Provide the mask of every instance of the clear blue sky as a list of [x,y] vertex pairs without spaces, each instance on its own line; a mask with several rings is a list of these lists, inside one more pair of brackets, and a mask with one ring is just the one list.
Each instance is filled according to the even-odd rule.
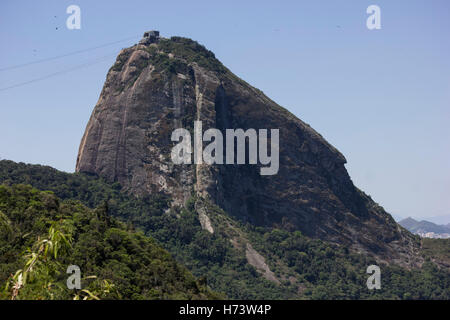
[[[0,71],[0,158],[47,165],[73,173],[79,143],[92,110],[98,98],[107,72],[120,48],[135,44],[145,30],[158,29],[165,38],[176,35],[193,38],[212,50],[221,61],[235,73],[312,126],[345,155],[348,162],[346,166],[355,184],[370,195],[390,212],[402,216],[427,217],[450,214],[450,2],[444,0],[404,1],[359,0],[301,1],[79,1],[0,1],[0,69],[6,67],[64,54],[135,36],[135,39],[73,56],[12,70]],[[1,91],[3,88],[74,67],[107,55],[112,55],[98,64],[16,88]],[[380,5],[382,29],[370,31],[366,27],[366,8],[372,4]],[[75,4],[81,7],[81,30],[68,30],[65,25],[67,6]]]

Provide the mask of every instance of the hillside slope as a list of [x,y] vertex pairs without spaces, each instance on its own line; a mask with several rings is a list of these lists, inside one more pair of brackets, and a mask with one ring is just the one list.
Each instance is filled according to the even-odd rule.
[[[371,291],[366,288],[367,266],[376,263],[375,259],[363,254],[355,254],[345,247],[310,238],[300,233],[270,228],[264,228],[242,223],[213,204],[205,204],[215,230],[213,234],[202,228],[195,204],[200,200],[192,196],[183,210],[170,210],[168,205],[169,199],[159,195],[138,198],[120,191],[120,185],[110,183],[93,175],[64,173],[49,167],[4,161],[0,161],[0,184],[11,185],[19,183],[30,184],[42,190],[50,190],[63,199],[76,199],[93,208],[100,206],[107,200],[109,214],[143,231],[154,238],[180,262],[217,292],[224,292],[229,298],[246,299],[428,299],[450,299],[450,273],[444,263],[437,265],[431,261],[448,261],[448,243],[439,242],[426,243],[421,254],[425,261],[421,268],[408,270],[399,266],[382,264],[382,290]],[[421,243],[416,237],[417,247]]]

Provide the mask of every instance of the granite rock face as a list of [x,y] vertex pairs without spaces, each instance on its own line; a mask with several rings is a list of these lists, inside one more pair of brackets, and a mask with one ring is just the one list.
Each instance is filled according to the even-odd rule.
[[[308,125],[271,100],[260,91],[241,80],[227,69],[204,47],[189,39],[173,37],[147,45],[141,44],[122,50],[109,72],[98,102],[87,125],[79,150],[75,171],[94,173],[121,184],[125,190],[138,196],[154,193],[164,193],[170,195],[174,205],[182,206],[193,193],[219,206],[232,216],[255,225],[282,228],[288,230],[299,230],[309,236],[345,245],[357,251],[371,253],[380,260],[406,265],[415,265],[417,245],[412,235],[397,225],[389,215],[369,197],[354,186],[344,166],[346,162],[344,156]],[[228,129],[279,129],[279,173],[271,176],[260,176],[259,165],[210,165],[204,164],[174,165],[171,160],[171,150],[175,143],[171,141],[172,130],[184,127],[192,132],[194,120],[202,120],[203,132],[209,128]]]

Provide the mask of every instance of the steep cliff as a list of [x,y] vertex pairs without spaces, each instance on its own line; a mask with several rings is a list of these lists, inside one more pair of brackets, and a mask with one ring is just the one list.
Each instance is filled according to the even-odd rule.
[[[230,215],[240,220],[257,226],[281,228],[290,231],[299,230],[305,235],[344,245],[356,251],[371,254],[379,260],[405,265],[421,264],[416,255],[417,245],[412,235],[397,225],[389,215],[368,196],[354,186],[344,166],[346,162],[344,156],[308,125],[271,100],[261,92],[240,79],[223,66],[209,50],[189,39],[174,37],[147,44],[139,44],[123,50],[110,70],[98,102],[92,114],[81,142],[76,167],[77,172],[95,173],[111,181],[118,181],[127,192],[140,196],[163,192],[171,197],[173,206],[182,206],[195,193],[199,200],[196,206],[202,226],[210,232],[214,232],[214,226],[209,219],[207,202],[217,205]],[[192,132],[195,120],[202,121],[204,131],[209,128],[228,129],[279,129],[279,171],[276,175],[260,176],[259,165],[220,165],[192,164],[174,165],[171,159],[171,150],[175,143],[171,141],[171,134],[175,128],[186,128]]]

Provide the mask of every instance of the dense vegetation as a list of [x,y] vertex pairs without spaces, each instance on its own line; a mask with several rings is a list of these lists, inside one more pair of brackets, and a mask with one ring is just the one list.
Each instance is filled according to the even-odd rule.
[[123,221],[128,225],[143,230],[148,235],[154,238],[178,260],[190,269],[197,276],[208,281],[208,285],[218,292],[225,292],[229,297],[246,299],[269,298],[283,298],[287,296],[286,290],[275,285],[260,276],[255,269],[246,263],[245,256],[238,254],[224,237],[210,234],[202,230],[196,213],[191,205],[170,214],[165,214],[168,199],[161,195],[137,199],[120,192],[120,185],[116,183],[110,184],[101,179],[86,174],[68,174],[46,166],[30,165],[3,160],[0,164],[0,184],[12,185],[17,184],[28,184],[40,190],[49,190],[62,199],[74,199],[79,200],[89,207],[94,208],[100,206],[107,200],[109,213]]
[[450,267],[450,239],[438,239],[422,238],[422,252],[424,256],[429,260],[436,261],[440,264],[445,266]]
[[[75,200],[61,201],[50,192],[43,192],[21,184],[10,187],[0,185],[0,281],[2,285],[0,297],[22,299],[71,299],[75,298],[130,299],[202,299],[219,297],[213,294],[186,269],[174,260],[169,253],[156,244],[154,240],[138,232],[132,231],[130,227],[109,216],[106,203],[93,211]],[[78,265],[82,273],[82,290],[67,290],[66,281],[69,276],[66,272],[68,265]]]
[[[424,246],[424,255],[426,261],[421,269],[408,270],[395,266],[380,266],[382,271],[382,290],[369,291],[366,286],[366,267],[375,262],[371,258],[319,240],[313,240],[297,232],[258,228],[240,223],[215,206],[209,206],[208,212],[215,229],[214,235],[202,230],[195,207],[199,200],[193,197],[186,207],[167,210],[168,199],[162,195],[137,199],[122,193],[117,183],[110,184],[94,176],[63,173],[49,167],[18,164],[11,161],[0,161],[0,185],[29,184],[41,190],[50,190],[63,200],[76,199],[91,208],[99,207],[106,201],[108,214],[125,222],[129,229],[134,226],[154,238],[180,262],[217,292],[223,292],[230,298],[250,299],[263,298],[284,299],[288,298],[325,299],[450,299],[450,274],[447,268],[441,268],[433,262],[437,256],[449,256],[449,243],[437,242]],[[247,263],[245,248],[231,243],[230,239],[243,243],[248,242],[265,257],[268,264],[279,280],[279,284],[267,280],[252,266]],[[111,273],[103,274],[103,268],[110,265],[99,258],[90,264],[91,272],[115,283]],[[96,239],[99,251],[106,242],[104,235]],[[132,289],[125,297],[132,297]],[[86,251],[87,258],[92,254]],[[3,252],[16,251],[10,249]]]
[[167,54],[171,53],[189,63],[195,62],[200,66],[213,71],[220,73],[225,73],[227,70],[219,60],[215,56],[213,52],[205,48],[204,46],[193,40],[188,38],[174,36],[169,39],[161,39],[158,45],[159,49]]
[[253,243],[264,244],[259,246],[260,251],[265,253],[272,258],[273,266],[280,260],[297,274],[297,282],[311,284],[304,287],[304,295],[313,299],[341,299],[345,298],[362,299],[450,299],[450,272],[439,269],[437,265],[427,260],[420,270],[409,270],[393,265],[380,265],[381,269],[382,285],[380,290],[367,290],[366,283],[367,277],[366,270],[368,265],[377,264],[375,260],[363,255],[349,252],[346,248],[331,245],[319,240],[313,240],[303,236],[298,232],[288,232],[280,230],[273,230],[269,232],[256,232],[251,234],[255,237]]
[[[139,76],[142,71],[151,63],[155,71],[159,73],[165,71],[170,75],[175,75],[179,72],[186,73],[190,73],[188,64],[195,63],[202,67],[216,72],[223,75],[227,73],[228,71],[219,60],[216,59],[214,53],[207,49],[202,45],[190,39],[181,37],[172,37],[168,39],[163,38],[159,41],[158,46],[147,46],[144,50],[149,54],[149,58],[136,59],[129,64],[136,68],[131,79],[127,83],[120,86],[117,90],[121,91],[128,87],[132,86]],[[135,48],[129,48],[122,51],[117,58],[115,64],[111,67],[110,71],[121,71],[133,52]],[[175,56],[168,56],[172,54]]]

